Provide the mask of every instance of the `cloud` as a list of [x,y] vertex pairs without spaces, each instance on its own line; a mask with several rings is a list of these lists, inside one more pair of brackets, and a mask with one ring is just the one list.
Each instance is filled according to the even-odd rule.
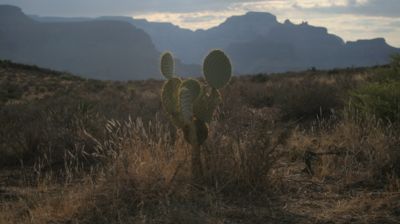
[[400,0],[0,0],[0,4],[10,4],[19,6],[29,13],[44,15],[73,16],[81,15],[92,16],[117,14],[152,13],[180,13],[210,11],[217,11],[235,8],[268,8],[272,10],[277,10],[285,8],[288,9],[302,10],[314,12],[334,14],[357,14],[377,16],[400,17]]
[[[52,15],[61,15],[65,16],[70,15],[82,15],[82,14],[94,16],[108,14],[116,14],[160,12],[176,13],[193,12],[197,12],[207,10],[220,10],[229,7],[229,5],[239,2],[247,2],[249,1],[227,0],[0,0],[0,4],[10,4],[19,6],[29,13]],[[253,2],[258,0],[249,0]]]
[[[304,10],[312,12],[324,13],[331,14],[342,14],[361,15],[372,16],[391,17],[395,17],[400,18],[400,0],[342,0],[338,2],[342,4],[336,4],[332,2],[332,4],[322,4],[307,5],[301,4],[302,1],[297,1],[294,5],[295,8],[299,10]],[[321,1],[324,2],[331,2],[326,0]],[[308,0],[303,0],[304,1]]]

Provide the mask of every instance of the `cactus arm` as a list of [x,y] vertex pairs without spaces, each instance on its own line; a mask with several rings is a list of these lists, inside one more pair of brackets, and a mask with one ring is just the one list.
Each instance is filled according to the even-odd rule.
[[174,61],[172,54],[168,52],[167,52],[163,54],[161,58],[161,71],[162,75],[166,78],[169,79],[173,78],[175,74]]

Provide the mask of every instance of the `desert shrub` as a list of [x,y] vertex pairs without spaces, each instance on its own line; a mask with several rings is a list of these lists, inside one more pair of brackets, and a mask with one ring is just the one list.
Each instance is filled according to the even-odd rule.
[[400,121],[400,81],[394,81],[391,83],[374,83],[368,84],[356,90],[351,94],[352,98],[351,105],[353,109],[359,112],[364,115],[374,115],[378,118],[386,121],[395,122]]
[[22,162],[26,165],[32,165],[40,160],[42,168],[46,167],[50,168],[55,166],[63,168],[65,160],[73,159],[77,162],[90,164],[91,163],[84,153],[89,154],[94,151],[93,144],[85,135],[84,132],[90,132],[99,136],[102,132],[104,121],[103,117],[96,112],[93,108],[93,102],[77,99],[70,97],[61,97],[53,99],[29,104],[13,105],[8,105],[0,109],[0,123],[2,124],[0,142],[1,166],[10,165],[16,165]]
[[396,122],[400,121],[400,56],[394,54],[390,68],[382,69],[377,71],[378,74],[373,77],[372,82],[365,85],[351,92],[351,108],[362,115],[367,116],[373,115],[380,119],[391,122]]
[[391,66],[395,72],[400,72],[400,54],[394,54],[393,56],[392,54]]
[[[341,73],[330,77],[335,80],[335,84],[337,89],[340,91],[343,96],[344,97],[348,96],[348,90],[353,89],[358,87],[362,81],[360,80],[356,80],[354,76],[354,74]],[[366,76],[366,74],[361,74],[361,76]]]
[[[267,110],[260,109],[250,110],[246,107],[236,108],[235,113],[228,113],[223,115],[221,110],[216,117],[219,121],[210,123],[210,134],[202,149],[203,175],[204,181],[198,187],[212,189],[225,194],[256,194],[268,190],[270,182],[269,172],[279,157],[279,152],[278,148],[284,146],[290,133],[290,128],[286,128],[282,125],[275,122],[277,117],[275,113],[271,113]],[[140,118],[122,121],[110,120],[105,127],[106,135],[100,139],[96,139],[97,145],[97,151],[102,153],[108,164],[115,165],[114,157],[125,161],[119,163],[122,167],[130,167],[127,172],[136,172],[129,177],[140,178],[137,183],[148,183],[154,186],[154,181],[160,181],[157,186],[169,187],[191,183],[190,162],[190,154],[181,131],[176,132],[160,115],[156,115],[152,120],[146,121]]]
[[[4,105],[0,107],[0,167],[18,165],[22,162],[25,166],[29,166],[40,163],[41,169],[53,169],[63,171],[67,162],[71,166],[85,168],[102,162],[91,155],[95,150],[93,141],[85,133],[89,133],[94,137],[103,139],[104,135],[105,124],[108,119],[114,119],[118,121],[126,120],[129,116],[133,118],[142,117],[146,122],[155,117],[160,108],[159,96],[150,92],[146,94],[138,94],[133,97],[126,95],[124,91],[117,90],[111,87],[107,87],[101,91],[93,93],[81,86],[85,89],[77,89],[73,92],[60,90],[52,96],[39,100],[17,104]],[[166,122],[166,117],[161,114],[158,118]]]
[[293,81],[288,81],[284,82],[279,85],[274,85],[273,89],[274,101],[282,111],[283,117],[285,119],[313,119],[319,116],[326,116],[330,115],[332,110],[341,108],[343,104],[342,101],[341,96],[336,86],[331,84],[322,83],[317,80],[303,79],[305,80]]
[[[31,204],[35,205],[26,216],[32,223],[47,223],[53,221],[56,216],[58,222],[87,223],[204,223],[208,221],[202,216],[215,214],[215,210],[220,205],[215,203],[218,197],[215,193],[192,185],[190,173],[190,156],[183,135],[179,134],[176,141],[171,142],[169,128],[162,122],[156,118],[149,123],[139,119],[129,119],[123,122],[111,120],[106,123],[106,137],[99,139],[94,138],[97,143],[98,153],[100,157],[104,158],[104,167],[95,174],[93,180],[82,184],[76,183],[61,195],[52,199],[45,199],[47,203],[41,203],[34,199]],[[50,212],[52,216],[43,213],[43,208]],[[57,209],[53,209],[55,204],[57,205]]]
[[[85,81],[77,78],[74,82],[66,80],[56,81],[62,77],[46,75],[40,76],[31,75],[29,70],[27,75],[22,71],[20,76],[9,74],[2,76],[0,80],[0,166],[18,165],[22,163],[27,166],[40,163],[42,167],[61,166],[64,162],[81,164],[80,166],[88,167],[97,162],[85,155],[94,151],[93,144],[85,135],[86,131],[99,138],[104,134],[104,125],[107,119],[126,120],[129,116],[135,118],[140,116],[147,121],[154,118],[161,106],[159,94],[156,87],[146,90],[141,90],[132,95],[124,83],[102,82],[93,80]],[[21,100],[11,104],[7,102],[11,99],[18,99],[22,96]],[[159,119],[167,120],[162,114]],[[161,82],[156,82],[152,85],[160,85]]]
[[372,77],[371,81],[381,83],[395,81],[400,81],[400,54],[395,54],[391,56],[391,62],[388,66],[379,68],[375,70],[376,75]]
[[101,91],[106,87],[107,83],[103,81],[91,79],[88,79],[86,83],[85,81],[85,87],[88,91],[96,93]]
[[[36,126],[34,123],[40,119],[39,116],[40,111],[31,107],[22,109],[21,105],[8,105],[0,109],[0,123],[2,124],[2,128],[0,130],[0,141],[1,165],[14,165],[18,164],[21,159],[22,161],[24,157],[29,158],[29,154],[24,154],[28,151],[30,151],[34,154],[37,150],[38,144],[37,139],[39,138],[41,129],[35,130]],[[32,128],[28,127],[33,124]],[[29,112],[25,114],[28,110]]]
[[67,73],[60,73],[60,74],[59,78],[63,80],[70,81],[83,81],[84,79],[84,78],[77,76],[72,75]]
[[261,83],[262,83],[266,82],[270,80],[270,78],[268,74],[264,74],[260,73],[261,74],[257,74],[253,76],[250,77],[252,78],[250,78],[252,82]]
[[269,112],[267,109],[250,109],[243,107],[236,109],[235,113],[229,114],[229,117],[224,117],[224,122],[212,123],[213,128],[211,129],[210,138],[206,143],[204,151],[205,175],[208,185],[213,187],[217,191],[225,194],[248,195],[257,195],[261,192],[265,192],[269,190],[271,186],[270,171],[280,157],[279,147],[284,147],[289,136],[290,132],[290,128],[286,128],[281,124],[276,122],[277,115]]
[[241,96],[239,97],[243,98],[243,103],[255,108],[271,107],[274,103],[274,97],[271,95],[273,94],[267,84],[263,83],[255,82],[248,82],[243,85],[238,86],[238,92],[239,90]]
[[22,86],[18,85],[14,83],[9,82],[5,81],[7,82],[1,82],[0,85],[0,103],[2,102],[6,102],[9,100],[16,100],[21,98],[24,92]]
[[[317,153],[322,153],[318,157],[313,169],[316,176],[323,178],[327,177],[334,178],[338,178],[338,185],[342,187],[353,187],[351,186],[364,187],[382,188],[397,184],[391,181],[400,177],[400,154],[398,148],[400,141],[400,132],[390,124],[386,124],[377,120],[373,116],[363,120],[353,116],[345,116],[343,119],[333,125],[326,125],[319,123],[315,124],[312,132],[304,132],[298,129],[293,135],[295,138],[290,139],[290,147],[301,150],[310,150]],[[319,121],[326,124],[331,122]]]

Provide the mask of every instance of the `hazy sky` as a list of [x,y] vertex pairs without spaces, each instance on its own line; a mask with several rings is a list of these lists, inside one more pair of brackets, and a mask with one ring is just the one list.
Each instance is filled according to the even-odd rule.
[[323,26],[327,27],[330,33],[334,33],[347,40],[352,40],[379,37],[383,37],[393,46],[400,47],[400,0],[0,0],[0,4],[9,4],[21,7],[25,13],[46,16],[65,16],[69,17],[78,16],[90,17],[106,15],[123,15],[138,18],[146,18],[151,21],[168,21],[183,27],[192,29],[212,27],[222,22],[229,16],[242,14],[248,11],[263,11],[275,14],[282,23],[286,18],[296,23],[307,21],[312,25]]

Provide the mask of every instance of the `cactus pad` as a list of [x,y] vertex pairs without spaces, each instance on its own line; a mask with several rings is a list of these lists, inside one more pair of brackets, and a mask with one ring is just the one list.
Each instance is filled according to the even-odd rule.
[[199,96],[201,89],[200,83],[196,80],[192,79],[187,79],[189,80],[186,80],[182,83],[181,88],[186,88],[190,90],[191,91],[192,101],[193,101]]
[[210,95],[207,94],[203,91],[196,101],[193,107],[194,113],[196,117],[202,121],[206,122],[210,122],[216,108],[221,102],[222,101],[221,96],[218,90],[216,89],[212,89],[212,91]]
[[179,92],[180,98],[179,96],[180,104],[180,112],[182,116],[185,123],[186,124],[192,122],[193,112],[193,99],[192,101],[193,96],[191,90],[185,87],[180,89],[180,94]]
[[199,82],[193,79],[190,79],[183,82],[180,88],[180,95],[179,93],[180,100],[180,107],[181,111],[180,111],[185,122],[185,123],[190,122],[192,121],[193,113],[193,106],[195,99],[199,96],[201,88]]
[[174,60],[172,54],[168,52],[167,52],[163,54],[161,58],[161,72],[165,78],[170,79],[174,76]]
[[231,64],[229,59],[225,54],[225,53],[220,50],[214,50],[206,57],[203,65],[203,69],[204,75],[209,85],[217,89],[224,87],[229,81],[231,77],[232,69]]
[[171,78],[164,84],[161,95],[163,108],[168,114],[170,118],[176,126],[180,127],[183,126],[183,122],[181,116],[180,117],[179,98],[179,88],[181,85],[182,81],[178,78]]

